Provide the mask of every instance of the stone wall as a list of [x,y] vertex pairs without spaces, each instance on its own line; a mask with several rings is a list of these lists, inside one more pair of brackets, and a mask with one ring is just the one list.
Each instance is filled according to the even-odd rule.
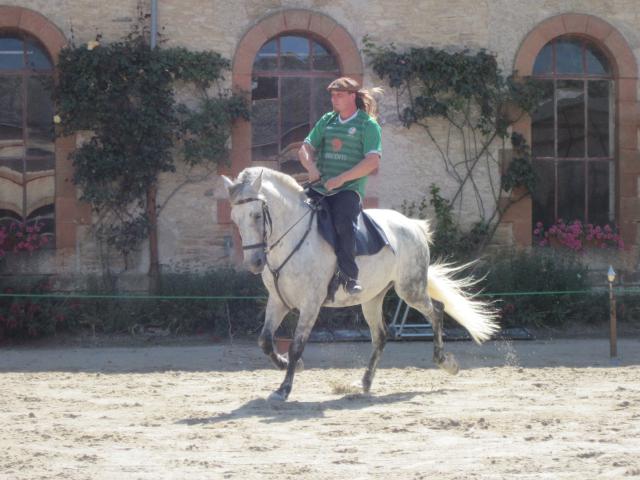
[[[220,0],[158,0],[159,30],[167,46],[183,46],[193,50],[215,50],[228,58],[236,60],[238,45],[246,34],[262,19],[285,9],[301,9],[326,15],[346,30],[358,48],[362,48],[362,36],[367,35],[382,44],[394,43],[399,47],[420,46],[484,48],[496,55],[503,70],[509,72],[513,69],[516,55],[526,35],[544,20],[556,15],[572,12],[596,16],[615,27],[630,47],[636,58],[640,55],[640,2],[633,0],[428,0],[417,2],[406,0],[241,0],[231,3]],[[204,172],[181,172],[163,177],[159,197],[161,204],[171,195],[162,213],[159,224],[161,264],[168,270],[202,270],[233,260],[235,253],[231,244],[234,240],[233,227],[228,224],[215,225],[222,215],[217,212],[218,204],[207,193],[214,185],[214,176],[187,184],[173,192],[189,175],[195,179]],[[439,185],[445,198],[458,187],[448,176],[435,149],[418,128],[406,129],[397,122],[394,92],[389,91],[380,104],[384,154],[379,174],[370,181],[369,192],[381,207],[396,208],[405,200],[419,200],[425,196],[431,183]],[[150,1],[114,0],[107,2],[87,2],[83,0],[4,0],[2,4],[28,8],[38,12],[58,27],[67,39],[79,44],[94,39],[99,33],[106,42],[121,38],[136,20],[138,4],[148,11]],[[69,274],[99,269],[101,264],[90,227],[78,228],[78,246],[59,254],[57,260],[40,262],[40,269]],[[468,223],[478,218],[475,203],[468,191],[459,209],[462,218]],[[145,273],[147,266],[146,251],[132,260],[131,271]],[[364,85],[372,86],[381,85],[364,59]],[[485,180],[479,185],[485,200],[490,206],[489,183]],[[507,225],[500,228],[500,235],[506,243],[513,242]],[[232,87],[231,74],[227,78],[227,87]],[[500,145],[495,145],[495,156],[499,156]],[[123,268],[115,258],[112,265]]]

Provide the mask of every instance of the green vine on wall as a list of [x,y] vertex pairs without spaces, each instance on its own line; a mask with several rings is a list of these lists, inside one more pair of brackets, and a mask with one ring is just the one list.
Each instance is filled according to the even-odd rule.
[[[155,192],[160,173],[176,171],[176,159],[182,159],[188,166],[212,165],[228,161],[227,147],[233,122],[240,118],[248,119],[248,109],[244,98],[225,92],[219,85],[231,63],[216,52],[193,52],[183,48],[150,48],[146,32],[137,27],[121,41],[108,44],[100,44],[100,38],[88,44],[66,48],[61,52],[58,67],[59,75],[55,93],[59,134],[67,135],[82,131],[91,131],[93,136],[73,153],[74,183],[81,188],[83,201],[89,202],[99,217],[97,229],[109,244],[126,256],[151,234],[156,224]],[[188,84],[195,86],[200,98],[196,106],[178,105],[174,88]],[[217,94],[208,93],[215,87]]]
[[[440,197],[439,190],[430,199],[447,203],[436,210],[436,215],[447,210],[447,217],[452,217],[455,207],[461,204],[464,195],[471,191],[477,206],[479,220],[469,233],[477,244],[476,254],[483,250],[491,239],[502,217],[509,207],[529,194],[535,186],[535,175],[532,169],[528,147],[520,135],[510,135],[510,128],[523,114],[532,112],[539,103],[543,91],[535,81],[503,75],[494,56],[483,50],[473,53],[468,50],[451,51],[429,47],[415,47],[400,51],[393,45],[380,46],[365,36],[364,49],[373,70],[380,78],[386,80],[395,92],[398,118],[405,127],[420,126],[438,152],[446,173],[458,186],[449,200]],[[493,198],[491,206],[486,204],[482,185],[488,185]],[[496,151],[506,152],[506,142],[511,142],[510,159],[500,158]],[[444,123],[447,127],[445,136],[435,126]],[[450,224],[446,221],[447,228],[459,229],[458,223]]]

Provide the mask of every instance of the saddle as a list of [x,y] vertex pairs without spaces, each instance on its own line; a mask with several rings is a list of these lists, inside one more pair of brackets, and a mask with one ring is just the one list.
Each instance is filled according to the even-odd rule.
[[[369,255],[373,255],[379,252],[385,246],[391,246],[383,230],[367,212],[363,210],[360,213],[357,220],[356,241],[356,256]],[[332,217],[329,209],[323,206],[324,198],[315,201],[318,231],[326,242],[327,241],[335,250],[336,246],[337,234],[335,230]]]
[[[366,211],[362,210],[359,215],[357,220],[356,241],[356,256],[369,255],[373,255],[379,252],[383,247],[388,246],[393,249],[384,231]],[[325,205],[325,197],[311,197],[306,201],[316,210],[317,224],[318,231],[324,240],[328,242],[335,250],[336,246],[337,236],[330,210]],[[333,301],[337,290],[343,280],[337,270],[328,287],[327,301]]]

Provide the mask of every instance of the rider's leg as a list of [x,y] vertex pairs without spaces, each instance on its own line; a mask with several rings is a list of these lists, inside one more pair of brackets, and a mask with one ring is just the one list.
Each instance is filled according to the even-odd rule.
[[357,192],[346,190],[327,197],[329,208],[330,208],[337,237],[336,246],[336,252],[339,272],[345,277],[345,288],[348,293],[352,294],[359,293],[362,289],[357,281],[358,277],[358,268],[355,261],[355,256],[357,219],[361,209],[360,197]]

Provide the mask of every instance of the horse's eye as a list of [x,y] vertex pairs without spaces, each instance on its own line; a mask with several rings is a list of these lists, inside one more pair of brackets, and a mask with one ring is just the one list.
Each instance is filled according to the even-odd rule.
[[261,213],[254,213],[253,215],[252,213],[252,218],[256,221],[260,220],[262,217]]

